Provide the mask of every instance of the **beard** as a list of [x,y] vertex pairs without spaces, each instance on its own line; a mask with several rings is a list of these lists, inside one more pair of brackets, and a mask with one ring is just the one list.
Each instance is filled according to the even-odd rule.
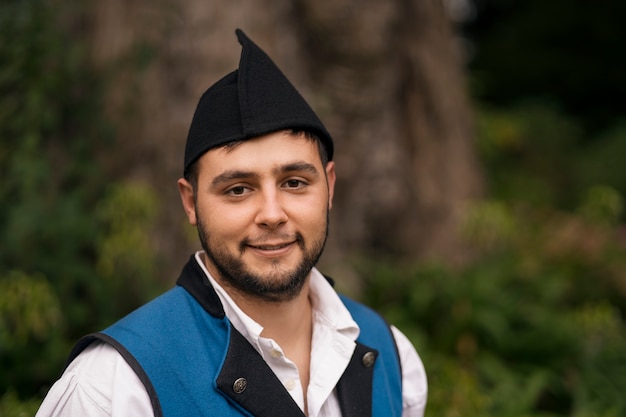
[[294,240],[302,252],[302,259],[294,268],[288,269],[282,266],[278,260],[274,262],[272,271],[264,274],[251,272],[241,258],[251,242],[248,238],[239,243],[239,250],[237,254],[231,253],[222,245],[212,242],[210,234],[198,215],[197,228],[201,244],[205,254],[215,267],[225,283],[241,293],[258,300],[269,302],[283,302],[292,300],[300,293],[306,282],[311,270],[317,263],[323,251],[328,235],[329,214],[327,210],[325,223],[322,230],[313,240],[309,247],[301,234],[290,235],[277,233],[264,235],[254,240],[261,242],[277,237],[286,240]]

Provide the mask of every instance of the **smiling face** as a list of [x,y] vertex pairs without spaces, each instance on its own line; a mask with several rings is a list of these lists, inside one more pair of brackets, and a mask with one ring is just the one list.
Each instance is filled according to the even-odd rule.
[[317,143],[301,134],[283,131],[240,142],[233,146],[211,149],[198,160],[197,190],[186,180],[180,179],[178,184],[185,210],[191,224],[197,226],[201,242],[206,254],[206,263],[209,271],[223,287],[254,298],[273,302],[288,301],[298,295],[306,282],[311,269],[320,257],[326,240],[328,225],[328,214],[331,204],[335,180],[334,163],[330,161],[323,167]]

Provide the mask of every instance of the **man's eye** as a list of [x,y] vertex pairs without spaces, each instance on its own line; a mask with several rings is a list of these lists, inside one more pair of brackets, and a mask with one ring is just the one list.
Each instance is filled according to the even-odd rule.
[[246,191],[246,187],[242,186],[235,186],[237,187],[233,187],[228,190],[227,189],[227,194],[232,195],[243,195]]
[[285,182],[286,187],[291,188],[299,188],[305,185],[303,181],[294,179],[290,180],[289,180]]

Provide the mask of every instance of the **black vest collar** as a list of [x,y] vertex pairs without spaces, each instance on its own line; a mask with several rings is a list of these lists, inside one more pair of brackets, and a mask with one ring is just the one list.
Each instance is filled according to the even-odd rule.
[[[182,287],[189,292],[208,313],[217,318],[223,318],[225,314],[222,304],[215,290],[206,277],[204,272],[193,254],[183,268],[176,284]],[[334,288],[334,280],[326,275],[325,278]]]
[[220,319],[224,318],[225,314],[222,304],[215,290],[207,278],[204,272],[196,260],[193,254],[183,268],[181,274],[176,283],[192,295],[208,314]]
[[304,417],[304,414],[266,362],[242,335],[231,326],[230,342],[224,364],[217,379],[217,386],[222,393],[231,400],[250,412],[252,416],[265,417]]

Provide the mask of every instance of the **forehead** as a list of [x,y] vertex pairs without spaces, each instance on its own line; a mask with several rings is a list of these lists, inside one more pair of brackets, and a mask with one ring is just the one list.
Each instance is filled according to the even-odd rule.
[[211,149],[200,158],[200,169],[205,172],[212,173],[218,173],[225,170],[237,169],[256,170],[271,169],[281,165],[292,163],[297,161],[311,164],[321,167],[321,160],[318,145],[315,140],[308,139],[302,135],[295,135],[286,131],[281,131],[239,142],[233,145]]

